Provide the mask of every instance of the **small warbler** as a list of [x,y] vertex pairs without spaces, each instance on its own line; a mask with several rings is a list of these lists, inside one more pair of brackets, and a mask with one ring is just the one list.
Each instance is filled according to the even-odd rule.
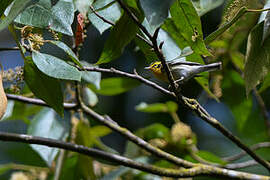
[[[197,74],[204,72],[214,71],[219,70],[222,68],[222,63],[220,62],[204,65],[198,63],[186,61],[181,61],[177,60],[179,61],[169,61],[167,62],[170,69],[172,73],[174,79],[176,83],[183,83],[187,81],[193,77],[198,76]],[[160,61],[157,61],[152,63],[149,67],[144,68],[149,70],[154,74],[156,78],[162,81],[168,82],[168,79],[165,71]]]

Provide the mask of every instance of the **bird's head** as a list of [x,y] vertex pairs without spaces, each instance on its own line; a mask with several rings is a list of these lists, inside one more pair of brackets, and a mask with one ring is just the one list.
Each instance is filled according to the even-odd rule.
[[148,69],[149,70],[155,74],[162,74],[162,65],[160,61],[157,61],[152,63],[151,62],[150,66],[144,68],[144,69]]

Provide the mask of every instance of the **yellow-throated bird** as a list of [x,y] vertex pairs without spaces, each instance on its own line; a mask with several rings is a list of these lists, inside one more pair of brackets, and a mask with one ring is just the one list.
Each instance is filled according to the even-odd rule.
[[[187,81],[191,78],[194,77],[198,74],[204,72],[214,71],[219,70],[222,68],[222,63],[220,62],[204,65],[198,63],[186,61],[181,61],[177,60],[179,61],[169,61],[167,62],[170,69],[173,75],[174,79],[177,83],[183,83]],[[153,63],[148,67],[144,68],[149,70],[154,74],[156,78],[160,79],[160,80],[168,82],[167,76],[165,71],[160,61],[157,61]]]

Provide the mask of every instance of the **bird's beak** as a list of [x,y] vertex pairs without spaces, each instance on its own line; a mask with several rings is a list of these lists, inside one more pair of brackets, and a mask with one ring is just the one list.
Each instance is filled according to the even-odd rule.
[[144,69],[148,70],[152,67],[148,66],[150,67],[145,67]]

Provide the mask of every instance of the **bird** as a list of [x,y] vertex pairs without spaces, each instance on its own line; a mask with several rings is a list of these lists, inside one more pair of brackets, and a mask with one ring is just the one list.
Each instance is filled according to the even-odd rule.
[[[168,61],[167,63],[170,70],[176,83],[181,84],[185,83],[186,82],[190,79],[200,75],[197,75],[203,72],[207,72],[221,70],[222,68],[222,63],[220,62],[213,63],[205,65],[199,63],[187,61],[181,61],[177,60],[179,61]],[[143,68],[149,70],[153,73],[156,78],[164,82],[168,82],[168,78],[164,68],[163,67],[162,63],[160,61],[156,61],[152,63],[151,62],[150,66]]]

